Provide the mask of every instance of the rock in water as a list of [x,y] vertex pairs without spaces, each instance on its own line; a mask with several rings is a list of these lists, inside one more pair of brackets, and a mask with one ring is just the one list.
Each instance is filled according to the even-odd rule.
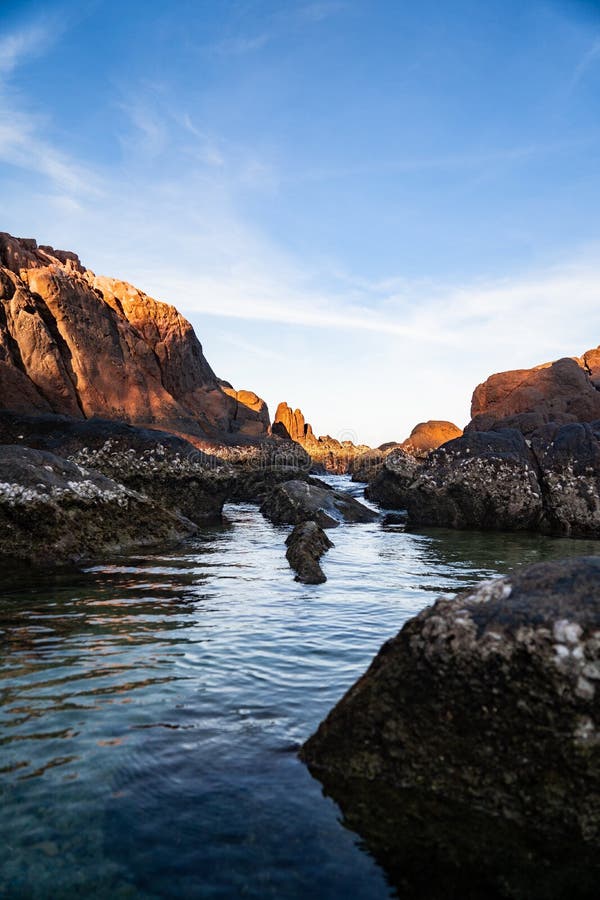
[[314,521],[308,521],[297,525],[286,541],[287,548],[286,557],[290,565],[297,573],[296,580],[306,584],[319,584],[325,582],[326,578],[320,566],[320,558],[325,552],[334,546],[323,530]]
[[388,509],[405,509],[407,505],[407,491],[418,475],[420,464],[413,456],[400,449],[395,449],[387,455],[381,467],[369,481],[365,494],[366,498]]
[[[574,883],[562,885],[570,896],[596,896],[590,890],[590,865],[597,879],[600,842],[600,557],[585,557],[527,567],[462,593],[455,599],[441,599],[408,622],[395,638],[385,643],[365,674],[357,681],[302,748],[301,757],[341,806],[348,820],[391,869],[407,860],[406,849],[418,845],[417,831],[423,839],[418,852],[460,874],[462,853],[469,857],[477,884],[486,865],[490,879],[503,878],[505,891],[492,896],[554,897],[563,895],[551,870],[559,860],[563,871],[585,860]],[[506,888],[526,875],[532,882],[528,893]],[[458,809],[467,819],[454,818]]]
[[408,511],[409,526],[441,526],[445,527],[518,530],[534,529],[539,526],[543,513],[542,493],[535,459],[520,432],[508,429],[500,432],[471,432],[442,446],[428,457],[407,489],[404,479],[400,481],[401,496]]
[[7,559],[49,564],[72,562],[182,539],[194,533],[196,529],[192,522],[158,506],[146,497],[98,473],[48,453],[18,446],[0,446],[0,526],[2,534],[0,556]]
[[298,480],[291,480],[278,485],[269,493],[261,507],[261,512],[275,524],[296,524],[312,520],[323,528],[337,527],[341,522],[367,523],[377,519],[379,515],[345,493],[332,490],[314,481],[310,483]]

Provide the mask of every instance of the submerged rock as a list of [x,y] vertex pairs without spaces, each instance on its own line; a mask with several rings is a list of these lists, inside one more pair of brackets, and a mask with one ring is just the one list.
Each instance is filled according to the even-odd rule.
[[296,525],[293,531],[286,540],[287,549],[286,556],[290,565],[297,573],[295,580],[307,584],[319,584],[325,582],[326,578],[321,568],[319,560],[325,552],[334,546],[333,542],[329,539],[321,527],[313,521],[308,521]]
[[497,889],[493,896],[554,897],[562,874],[579,872],[574,884],[562,884],[577,896],[594,896],[600,846],[600,557],[586,557],[533,565],[460,594],[455,600],[441,599],[408,622],[395,638],[385,643],[371,665],[301,749],[301,757],[342,807],[346,818],[399,881],[412,871],[411,852],[423,863],[427,857],[456,879],[473,882],[466,896],[477,896],[483,882]]
[[345,493],[333,490],[314,481],[310,482],[297,480],[291,480],[276,486],[267,496],[260,511],[275,524],[296,524],[312,520],[323,528],[337,527],[342,522],[366,523],[376,520],[379,515]]
[[180,540],[193,534],[197,528],[190,520],[158,506],[146,497],[98,473],[49,453],[16,446],[0,446],[0,526],[2,533],[0,553],[3,558],[43,563],[65,563]]

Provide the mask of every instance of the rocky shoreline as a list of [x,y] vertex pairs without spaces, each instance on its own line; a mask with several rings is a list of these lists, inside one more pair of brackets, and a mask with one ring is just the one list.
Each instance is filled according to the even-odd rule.
[[[464,431],[441,419],[418,424],[405,441],[373,448],[314,434],[301,411],[280,403],[272,426],[265,402],[252,391],[238,391],[212,371],[190,324],[173,308],[118,280],[97,277],[72,254],[0,233],[0,562],[50,566],[76,563],[191,540],[204,523],[220,520],[225,502],[254,502],[270,522],[291,528],[281,547],[298,581],[315,586],[326,581],[320,560],[334,545],[325,531],[345,523],[405,527],[523,531],[600,540],[600,349],[532,369],[496,374],[474,390],[471,420]],[[422,611],[383,647],[369,668],[302,748],[301,756],[398,882],[426,866],[427,852],[457,890],[496,888],[503,853],[518,861],[501,896],[551,896],[551,881],[543,881],[554,854],[571,853],[571,859],[593,872],[600,839],[600,556],[523,569]],[[323,473],[344,473],[365,484],[365,498],[382,508],[377,511],[318,479]],[[455,847],[475,868],[466,887],[455,864]],[[432,830],[431,815],[444,826]],[[464,818],[456,835],[455,816]]]

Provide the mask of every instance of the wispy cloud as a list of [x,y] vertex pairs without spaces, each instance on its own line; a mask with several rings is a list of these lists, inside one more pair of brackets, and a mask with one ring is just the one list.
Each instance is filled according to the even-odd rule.
[[51,43],[54,29],[46,23],[36,23],[0,37],[0,77],[6,78],[23,62],[40,51]]
[[11,78],[18,68],[51,46],[62,31],[55,21],[45,19],[4,35],[0,40],[0,161],[33,172],[46,178],[57,190],[71,194],[99,194],[99,180],[89,169],[55,146],[43,135],[47,131],[48,120],[43,116],[27,110],[22,98],[13,94],[11,87]]
[[587,72],[600,58],[600,36],[595,39],[590,47],[582,57],[575,68],[569,84],[569,89],[572,91],[585,76]]

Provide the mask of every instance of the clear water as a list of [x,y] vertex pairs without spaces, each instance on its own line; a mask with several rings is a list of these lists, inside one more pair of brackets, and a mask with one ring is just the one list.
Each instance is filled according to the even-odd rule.
[[[370,661],[382,642],[397,632],[403,622],[442,592],[452,592],[522,562],[598,551],[599,544],[519,535],[435,531],[412,535],[376,524],[342,526],[331,533],[336,546],[324,560],[328,584],[311,587],[296,584],[285,560],[283,542],[289,529],[271,526],[252,505],[227,507],[228,525],[209,529],[179,552],[150,555],[49,575],[17,571],[3,577],[0,607],[0,897],[63,898],[75,897],[350,898],[376,900],[394,895],[382,871],[339,820],[339,812],[295,756],[298,747]],[[362,490],[344,478],[330,478],[355,494]]]

